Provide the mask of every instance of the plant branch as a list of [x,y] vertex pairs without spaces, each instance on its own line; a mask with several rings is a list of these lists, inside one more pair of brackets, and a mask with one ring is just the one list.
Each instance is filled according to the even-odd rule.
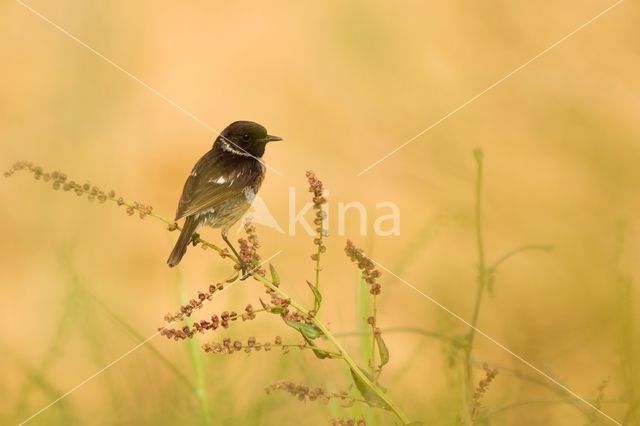
[[[363,372],[360,368],[325,325],[315,315],[309,319],[336,348],[341,355],[341,358],[347,363],[354,375],[356,375],[386,406],[390,410],[405,424],[409,424],[410,421],[400,408],[374,383]],[[306,317],[309,317],[309,311],[294,300],[291,299],[280,287],[276,286],[263,276],[254,272],[253,277],[279,296],[284,299],[290,300],[290,305]]]
[[485,259],[483,235],[482,224],[482,196],[483,174],[483,154],[482,150],[478,148],[474,152],[477,168],[475,195],[475,223],[476,241],[478,253],[478,264],[477,287],[475,300],[468,335],[467,345],[465,347],[465,389],[466,401],[465,418],[468,424],[470,421],[468,416],[474,390],[473,371],[471,359],[471,354],[473,350],[474,339],[478,321],[480,309],[487,281],[487,272],[485,264]]

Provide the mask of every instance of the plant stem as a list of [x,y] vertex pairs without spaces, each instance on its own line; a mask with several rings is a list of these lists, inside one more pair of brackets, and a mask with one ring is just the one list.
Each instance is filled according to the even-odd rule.
[[[323,323],[315,316],[309,318],[313,323],[333,344],[338,350],[342,358],[349,366],[355,375],[368,387],[374,392],[379,399],[383,401],[387,408],[393,412],[405,425],[410,423],[409,419],[399,407],[392,401],[388,397],[378,386],[369,379]],[[264,277],[254,272],[253,277],[279,296],[290,301],[290,305],[307,317],[309,316],[309,311],[292,299],[278,287],[277,287]]]
[[[145,337],[132,327],[132,326],[119,316],[105,304],[94,294],[86,288],[85,291],[90,298],[102,309],[128,332],[140,342],[145,341]],[[163,365],[168,369],[185,385],[195,394],[197,390],[196,386],[181,372],[179,368],[172,363],[150,343],[146,343],[145,347],[154,354]]]
[[[321,266],[320,259],[322,251],[323,244],[324,224],[324,216],[319,216],[320,219],[318,236],[319,242],[317,245],[316,257],[315,262],[315,287],[319,292]],[[314,297],[314,312],[317,313],[320,307],[320,303],[318,299]]]
[[480,309],[487,281],[485,259],[482,223],[482,196],[483,174],[483,151],[479,148],[473,151],[477,166],[475,212],[475,226],[478,255],[478,265],[477,288],[473,311],[470,323],[470,328],[465,353],[465,380],[467,413],[473,398],[474,387],[471,354],[473,350],[474,338],[479,316]]
[[[202,416],[202,423],[207,426],[211,424],[211,417],[206,394],[206,381],[202,356],[198,346],[194,339],[189,339],[186,343],[190,361],[191,362],[196,381],[195,385],[196,387],[195,392],[194,392],[199,402]],[[186,304],[188,299],[186,285],[180,274],[178,278],[180,286],[180,296],[181,304]],[[192,321],[188,320],[186,321],[190,327]]]
[[490,274],[494,273],[501,264],[512,257],[523,252],[528,251],[543,251],[548,252],[552,250],[554,246],[542,244],[530,244],[514,248],[505,254],[488,267],[488,273]]
[[373,324],[371,324],[371,357],[370,362],[371,372],[371,376],[376,385],[378,381],[378,373],[379,373],[376,369],[376,343],[375,332],[377,320],[377,311],[376,296],[374,293],[372,296],[372,310]]

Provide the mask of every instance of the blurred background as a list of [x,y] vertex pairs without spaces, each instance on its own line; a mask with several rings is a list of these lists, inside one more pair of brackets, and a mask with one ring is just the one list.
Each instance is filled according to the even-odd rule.
[[[435,2],[332,1],[310,4],[290,1],[273,8],[262,2],[97,2],[32,0],[28,5],[122,68],[123,72],[16,2],[0,3],[0,153],[4,170],[24,159],[152,206],[157,213],[171,219],[184,182],[195,161],[210,148],[218,130],[238,119],[255,120],[286,141],[268,146],[265,161],[282,176],[270,170],[260,193],[276,220],[287,230],[290,187],[296,188],[298,211],[307,200],[305,169],[315,170],[329,191],[330,236],[322,263],[323,318],[336,333],[363,330],[363,312],[358,310],[358,271],[342,253],[348,236],[385,267],[464,318],[470,319],[475,298],[478,261],[474,227],[475,165],[472,150],[480,146],[485,153],[484,228],[488,264],[519,245],[552,244],[553,252],[527,252],[504,263],[496,275],[493,294],[484,298],[478,327],[624,424],[639,424],[638,281],[640,154],[638,120],[640,106],[639,5],[623,3],[366,173],[358,173],[612,4],[602,0]],[[156,220],[129,217],[112,203],[99,206],[20,173],[0,181],[2,191],[0,310],[0,424],[19,423],[150,336],[163,324],[163,315],[178,308],[182,291],[189,296],[228,276],[231,268],[210,251],[191,249],[176,270],[164,263],[177,236]],[[212,355],[200,353],[199,344],[228,337],[299,342],[299,337],[276,318],[262,318],[198,337],[195,346],[156,337],[38,416],[28,424],[206,424],[198,398],[173,369],[195,384],[200,377],[213,424],[323,424],[338,416],[365,416],[370,424],[395,424],[393,416],[320,403],[301,403],[289,395],[263,393],[266,386],[283,379],[338,390],[351,387],[349,373],[339,361],[320,361],[307,352]],[[460,363],[449,366],[453,345],[424,335],[428,331],[460,337],[469,328],[385,271],[378,318],[392,357],[381,378],[390,395],[413,419],[432,424],[457,424],[462,391]],[[482,336],[477,336],[474,360],[503,367],[482,401],[491,425],[612,424],[554,389],[549,382]],[[313,278],[312,239],[299,229],[295,236],[258,226],[264,259],[283,249],[274,260],[287,291],[308,303],[311,299],[304,280]],[[360,235],[357,213],[350,211],[343,236],[336,232],[338,202],[360,202],[367,208],[369,228],[381,212],[375,205],[386,200],[397,204],[401,213],[399,236]],[[247,281],[219,294],[197,317],[258,303],[264,294],[257,282]],[[346,348],[364,365],[362,338],[341,337]],[[202,230],[203,238],[222,244],[217,230]],[[137,78],[183,108],[184,112],[132,78]],[[511,368],[527,374],[529,381],[508,372]],[[597,388],[606,380],[602,398]]]

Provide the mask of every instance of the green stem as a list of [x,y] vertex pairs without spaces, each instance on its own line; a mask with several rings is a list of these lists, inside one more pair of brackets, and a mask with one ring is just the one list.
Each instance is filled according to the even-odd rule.
[[465,353],[465,376],[467,413],[473,398],[474,387],[471,357],[481,304],[485,290],[487,281],[482,224],[482,202],[483,168],[483,152],[479,149],[475,149],[474,155],[477,165],[475,213],[475,226],[478,255],[478,273],[476,294]]
[[[202,356],[196,341],[193,339],[189,339],[186,343],[190,361],[191,362],[195,377],[196,384],[195,394],[199,402],[201,411],[203,424],[207,426],[212,424],[211,421],[211,417],[206,394],[206,381]],[[181,304],[186,304],[188,299],[187,291],[185,283],[181,276],[178,277],[180,288],[180,294]],[[186,321],[190,327],[190,321]]]
[[[163,365],[168,369],[185,385],[193,392],[196,393],[198,388],[172,363],[163,355],[149,342],[144,345],[145,347],[154,354]],[[145,341],[145,337],[142,335],[101,301],[97,296],[88,290],[85,290],[90,298],[102,309],[128,332],[139,341],[141,342]]]
[[498,267],[504,262],[510,258],[520,253],[527,251],[536,251],[536,250],[548,252],[552,250],[553,246],[549,245],[539,244],[531,244],[518,247],[508,252],[501,257],[492,264],[488,269],[490,274],[496,271]]
[[376,296],[375,293],[372,297],[372,316],[374,320],[371,326],[371,357],[370,361],[371,373],[374,383],[378,383],[378,377],[375,363],[376,361],[376,343],[375,332],[377,316]]
[[[321,216],[319,227],[320,230],[318,234],[319,243],[317,246],[315,265],[315,287],[319,292],[320,278],[320,273],[321,269],[320,258],[322,251],[321,251],[323,243],[323,234],[324,230],[323,226],[324,220]],[[320,307],[320,303],[318,299],[314,297],[314,312],[317,313]]]
[[[405,425],[410,423],[409,419],[397,405],[374,383],[367,377],[356,363],[328,329],[316,316],[309,318],[313,323],[332,343],[338,350],[342,358],[349,366],[355,375],[368,387],[373,391],[376,395]],[[293,300],[284,292],[280,288],[274,285],[264,277],[254,272],[253,277],[259,281],[268,288],[282,298],[290,300],[290,305],[307,317],[309,316],[309,311]]]

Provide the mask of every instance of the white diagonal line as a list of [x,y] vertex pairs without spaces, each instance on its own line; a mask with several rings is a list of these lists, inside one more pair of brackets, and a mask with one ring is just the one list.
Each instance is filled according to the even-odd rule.
[[[130,349],[84,380],[73,387],[50,403],[45,406],[18,424],[18,426],[22,426],[60,401],[84,385],[89,382],[120,361],[143,346],[156,337],[166,328],[166,326],[161,328],[155,333],[143,341],[139,343]],[[283,252],[283,250],[280,250],[262,262],[251,271],[252,272],[264,265]],[[222,291],[227,289],[239,281],[235,281],[224,287]]]
[[[221,136],[219,131],[210,126],[202,120],[142,80],[131,73],[115,62],[66,30],[27,4],[20,0],[16,0],[16,2],[34,14],[74,41],[87,49],[97,56],[117,69],[147,89],[152,92],[171,105],[211,131]],[[222,137],[229,143],[259,161],[268,168],[279,176],[284,176],[272,167],[268,165],[261,159],[252,155],[227,138]]]
[[592,23],[626,0],[619,0],[614,3],[548,47],[495,82],[451,111],[423,130],[359,172],[356,176],[360,176],[387,159],[420,137],[472,103],[535,61]]
[[601,415],[617,425],[622,426],[622,424],[573,391],[571,389],[559,382],[551,376],[540,369],[480,329],[473,325],[462,317],[432,297],[426,294],[404,279],[377,261],[367,256],[373,262],[407,286],[457,319],[496,345],[548,380],[553,383],[597,412]]

